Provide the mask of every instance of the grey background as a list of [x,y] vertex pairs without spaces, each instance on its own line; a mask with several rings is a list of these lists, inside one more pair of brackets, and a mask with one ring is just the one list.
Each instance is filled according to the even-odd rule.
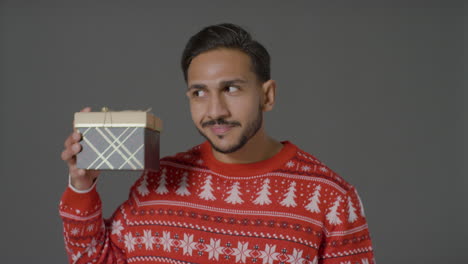
[[[466,119],[467,85],[465,62],[467,10],[462,1],[358,1],[250,2],[193,1],[164,3],[160,1],[0,1],[0,95],[1,123],[0,136],[1,216],[0,263],[66,263],[61,223],[57,210],[59,199],[67,184],[67,167],[60,159],[64,139],[71,133],[73,113],[88,105],[96,109],[105,106],[119,110],[151,108],[166,123],[161,139],[161,152],[163,156],[185,150],[202,141],[191,122],[179,60],[183,47],[190,36],[211,23],[232,22],[245,26],[272,54],[272,77],[278,82],[277,103],[274,110],[266,115],[267,131],[279,140],[289,140],[323,161],[358,189],[364,203],[378,263],[467,263],[467,169],[465,160],[467,123]],[[106,217],[127,197],[129,185],[140,175],[136,173],[104,173],[98,182]]]

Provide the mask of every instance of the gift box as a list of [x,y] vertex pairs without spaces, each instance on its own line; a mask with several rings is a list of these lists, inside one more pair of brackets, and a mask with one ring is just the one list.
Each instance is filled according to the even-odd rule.
[[162,121],[151,113],[144,111],[109,111],[105,109],[101,112],[77,112],[74,116],[74,126],[82,135],[82,151],[77,154],[77,167],[89,170],[142,170],[146,169],[159,170],[159,136],[162,129]]

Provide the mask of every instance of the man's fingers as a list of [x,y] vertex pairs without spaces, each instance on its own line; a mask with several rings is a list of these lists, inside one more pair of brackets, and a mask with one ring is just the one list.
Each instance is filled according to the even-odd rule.
[[[86,107],[82,109],[81,108],[80,112],[91,112],[92,108],[91,110],[91,107]],[[73,119],[73,129],[76,133],[77,131],[75,127],[75,122]]]
[[68,164],[71,165],[76,166],[77,161],[76,163],[77,158],[76,160],[76,155],[73,156],[69,159]]
[[82,134],[77,131],[73,133],[72,134],[72,138],[76,141],[74,142],[79,142],[81,140],[82,136]]
[[74,153],[74,154],[78,154],[81,150],[82,148],[81,144],[77,143],[76,143],[72,145],[71,148]]
[[82,177],[85,176],[85,172],[86,173],[84,169],[77,169],[76,171],[78,176]]
[[77,143],[75,143],[66,147],[64,151],[63,151],[61,156],[64,161],[67,161],[80,152],[82,148],[81,144]]
[[[78,142],[80,142],[82,138],[82,134],[75,128],[74,120],[73,122],[73,131],[71,135],[66,139],[64,144],[65,148],[60,157],[65,161],[66,161],[69,168],[69,171],[71,183],[75,188],[81,189],[85,189],[90,187],[92,183],[90,180],[90,174],[88,175],[86,170],[77,168],[76,156],[82,149],[82,145]],[[91,112],[91,107],[85,107],[79,112]],[[94,178],[98,175],[94,176]]]
[[74,140],[73,141],[73,136],[72,136],[74,134],[72,134],[69,136],[68,136],[64,143],[64,147],[66,148],[72,144]]
[[71,174],[74,176],[82,177],[85,176],[86,172],[84,169],[77,168],[76,161],[74,164],[70,164],[69,169]]
[[64,150],[61,155],[62,160],[69,162],[76,154],[69,148],[68,148]]
[[68,147],[73,144],[80,141],[81,139],[81,133],[75,131],[75,132],[72,133],[66,140],[64,144],[65,147]]
[[74,177],[81,177],[85,176],[85,171],[84,169],[80,169],[76,167],[76,164],[72,164],[74,165],[71,165],[69,170],[71,175]]

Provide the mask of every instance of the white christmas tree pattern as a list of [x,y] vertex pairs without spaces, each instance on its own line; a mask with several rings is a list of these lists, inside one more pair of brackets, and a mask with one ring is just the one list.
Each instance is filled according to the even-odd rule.
[[185,196],[190,195],[190,191],[188,189],[188,173],[186,172],[184,172],[178,188],[176,191],[176,194],[183,196]]
[[253,203],[259,205],[270,204],[271,202],[270,198],[269,200],[269,195],[271,194],[269,191],[270,187],[269,185],[270,181],[267,177],[267,179],[265,179],[263,183],[262,188],[257,194],[258,195],[256,199],[255,199]]
[[332,207],[330,207],[330,212],[326,215],[326,219],[330,222],[329,223],[333,225],[337,225],[342,223],[341,219],[339,217],[340,213],[338,212],[338,208],[340,204],[341,200],[341,196],[338,196],[335,201]]
[[353,204],[349,195],[348,197],[348,222],[351,223],[355,222],[356,221],[358,217],[356,213],[356,209]]
[[320,196],[321,186],[319,185],[317,185],[312,196],[309,199],[310,203],[307,204],[305,208],[311,212],[314,213],[318,213],[321,211],[318,205],[320,202]]
[[149,194],[147,178],[147,174],[145,173],[143,178],[140,184],[137,188],[138,193],[142,196],[145,196]]
[[240,191],[239,182],[234,182],[234,183],[229,191],[227,193],[230,195],[224,200],[227,202],[233,204],[241,204],[244,202],[242,198],[239,196],[243,194]]
[[217,199],[216,198],[213,194],[212,181],[212,176],[210,175],[209,174],[206,178],[204,185],[201,187],[202,191],[198,196],[201,198],[205,200],[209,200],[213,201]]
[[165,168],[164,168],[160,177],[158,184],[159,184],[157,190],[156,188],[156,193],[160,194],[164,194],[168,193],[168,190],[166,186],[167,182],[167,178],[166,174],[167,172]]
[[365,217],[364,209],[362,201],[356,190],[355,189],[355,193],[358,199],[359,203],[361,216]]
[[295,198],[296,198],[295,192],[296,190],[295,185],[296,187],[296,182],[292,181],[294,182],[291,182],[289,189],[288,187],[288,192],[284,195],[285,197],[281,202],[280,204],[287,207],[296,207],[297,205],[294,199]]

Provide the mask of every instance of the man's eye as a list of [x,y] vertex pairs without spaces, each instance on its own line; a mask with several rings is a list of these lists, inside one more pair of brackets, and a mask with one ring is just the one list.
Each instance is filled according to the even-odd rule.
[[226,87],[226,90],[229,92],[235,92],[239,90],[239,88],[235,86],[230,86]]
[[200,90],[193,92],[193,95],[196,97],[200,97],[205,95],[205,92],[201,90]]

